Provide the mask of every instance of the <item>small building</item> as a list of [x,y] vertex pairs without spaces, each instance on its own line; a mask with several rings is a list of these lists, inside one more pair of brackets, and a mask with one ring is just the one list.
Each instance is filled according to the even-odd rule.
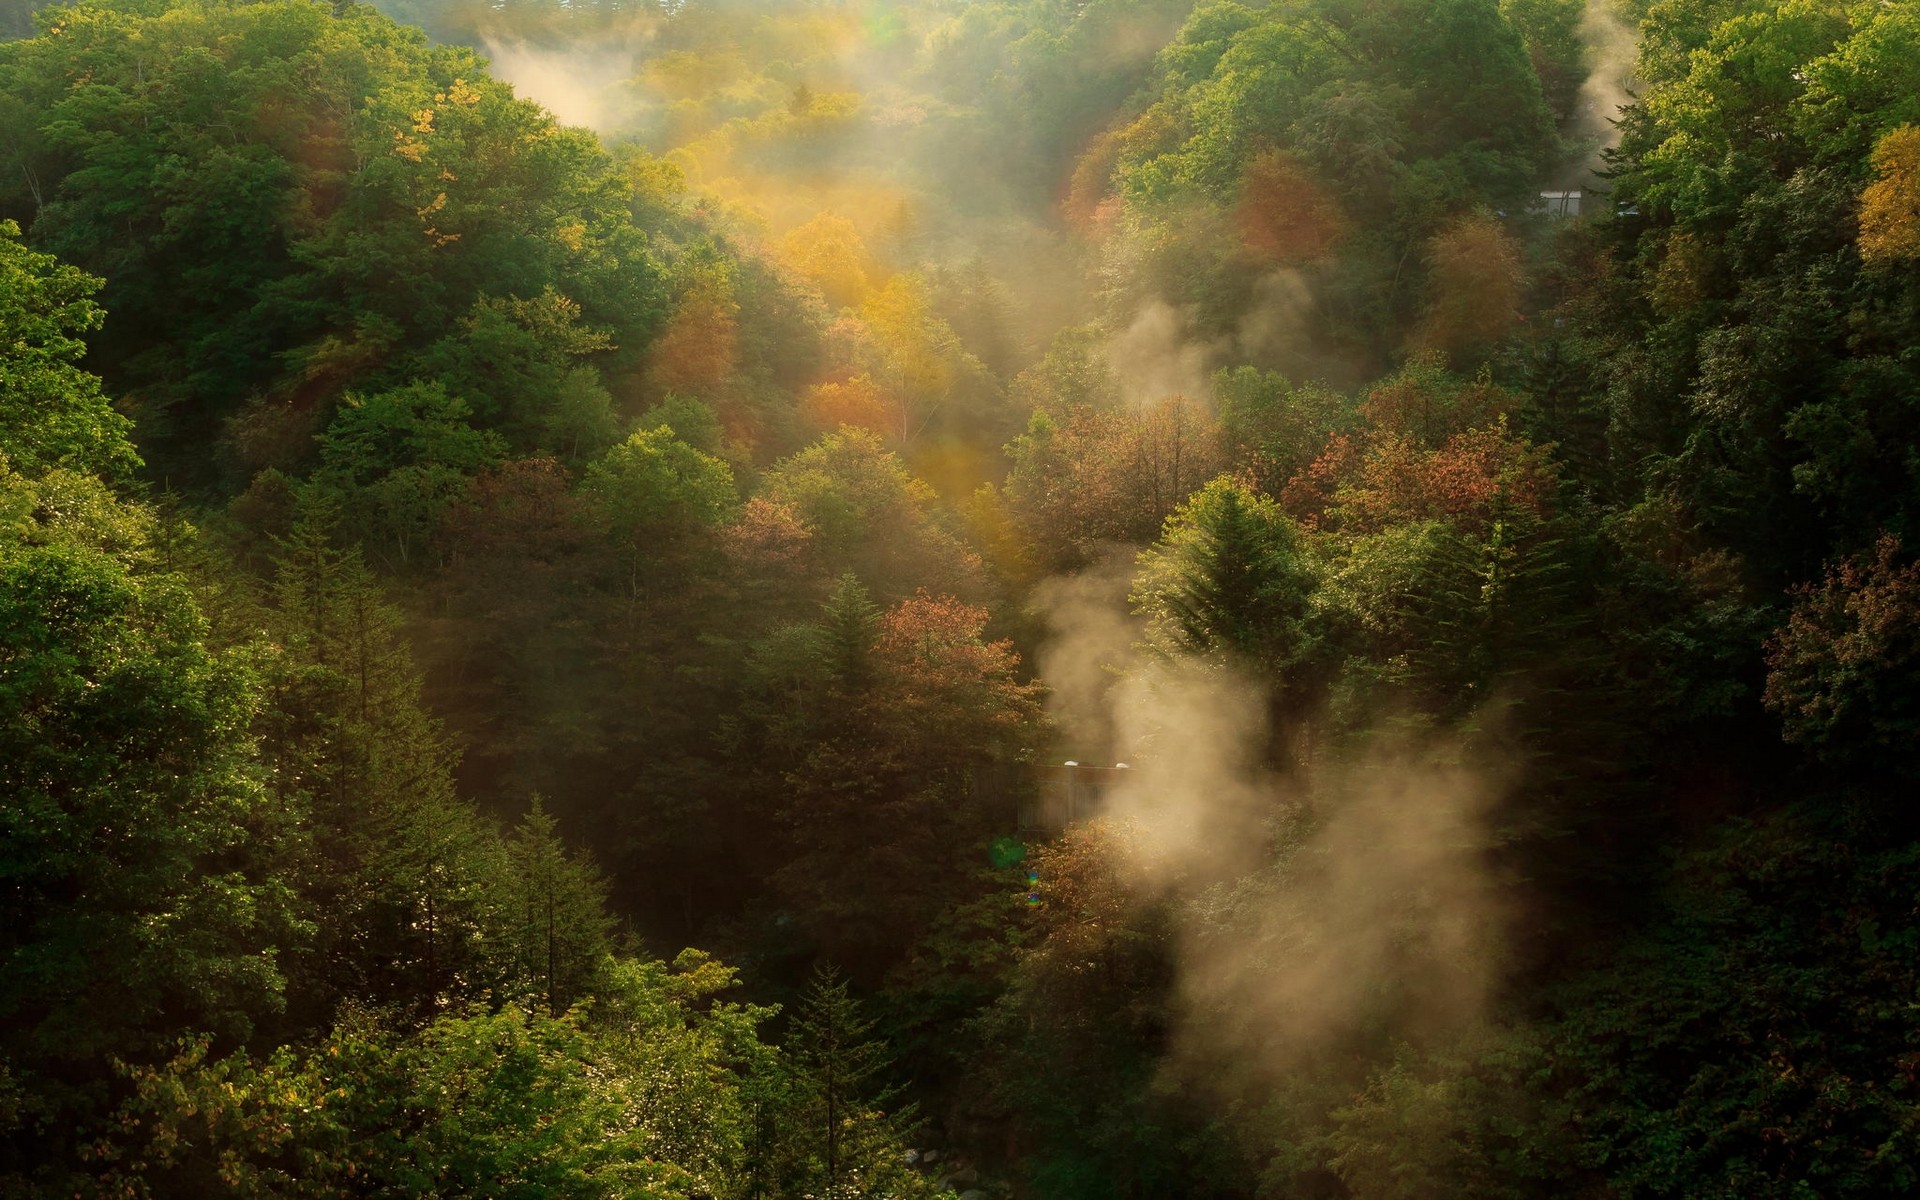
[[1018,832],[1022,834],[1046,835],[1056,833],[1073,824],[1093,818],[1104,811],[1108,795],[1127,775],[1128,769],[1124,764],[1107,767],[1086,766],[1070,761],[1060,764],[1040,765],[1032,768],[1036,785],[1021,795],[1018,811]]
[[1544,191],[1540,193],[1540,205],[1549,218],[1563,220],[1575,218],[1581,215],[1584,197],[1583,191],[1574,190],[1570,191]]

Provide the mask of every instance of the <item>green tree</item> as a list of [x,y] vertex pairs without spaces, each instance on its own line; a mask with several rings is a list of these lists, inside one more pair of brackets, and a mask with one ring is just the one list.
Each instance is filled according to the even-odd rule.
[[874,643],[879,631],[881,612],[872,602],[870,595],[857,576],[849,572],[842,576],[822,606],[818,628],[827,668],[836,687],[849,696],[863,693],[872,681]]
[[549,1015],[559,1016],[591,993],[610,949],[611,923],[606,914],[606,887],[588,858],[569,854],[555,833],[555,823],[538,796],[507,842],[507,855],[513,875],[512,921],[517,931],[517,970],[528,992],[543,1002]]
[[17,470],[34,474],[56,466],[125,483],[141,465],[128,439],[132,424],[113,408],[98,379],[77,366],[86,348],[79,335],[98,329],[105,315],[89,298],[103,282],[48,255],[30,252],[21,244],[18,224],[0,221],[0,449]]
[[885,1080],[892,1064],[885,1042],[873,1036],[874,1026],[850,992],[846,980],[830,966],[817,967],[802,992],[785,1046],[792,1084],[783,1118],[785,1147],[781,1185],[784,1193],[854,1198],[930,1195],[932,1189],[901,1160],[904,1139],[918,1123],[915,1108],[899,1103],[900,1091]]
[[250,725],[263,698],[255,653],[211,649],[208,627],[181,579],[151,570],[151,519],[118,503],[97,483],[56,469],[30,481],[0,465],[0,741],[0,879],[0,1057],[24,1096],[0,1141],[0,1186],[15,1188],[34,1178],[59,1191],[76,1141],[92,1136],[111,1060],[150,1061],[181,1031],[200,1031],[232,1044],[271,1020],[284,1001],[278,950],[298,932],[292,897],[273,870],[292,831],[258,768]]
[[729,465],[692,447],[663,425],[631,435],[587,468],[579,488],[626,561],[626,591],[636,602],[649,588],[669,583],[685,566],[687,553],[734,512],[740,502]]
[[[297,416],[351,389],[366,392],[435,370],[434,346],[454,338],[483,297],[564,296],[579,305],[581,327],[610,330],[614,343],[637,356],[661,321],[667,296],[646,235],[633,223],[631,182],[585,130],[568,128],[488,74],[469,48],[434,44],[363,5],[330,9],[299,0],[72,10],[37,37],[0,45],[13,162],[0,185],[0,211],[31,216],[33,241],[104,277],[114,336],[95,345],[93,362],[139,416],[150,457],[165,476],[200,489],[223,483],[223,422],[261,395]],[[555,416],[552,396],[534,395],[505,415],[517,433]]]
[[451,1194],[579,1200],[665,1200],[688,1195],[691,1173],[655,1155],[647,1132],[630,1117],[643,1080],[619,1069],[574,1013],[552,1018],[511,1004],[492,1012],[477,1005],[438,1017],[417,1032],[393,1028],[362,1013],[351,1013],[304,1052],[285,1046],[260,1059],[244,1053],[214,1059],[203,1041],[188,1041],[169,1063],[130,1071],[135,1093],[118,1115],[123,1141],[102,1165],[103,1183],[140,1194],[318,1197],[365,1194],[394,1196],[441,1190]]
[[444,520],[468,490],[470,477],[505,458],[500,436],[471,426],[469,405],[436,382],[412,384],[366,397],[347,396],[320,440],[322,461],[313,484],[332,493],[342,512],[343,528],[353,530],[359,542],[390,567],[402,569],[417,562],[440,531]]
[[581,326],[581,306],[549,288],[533,299],[480,297],[457,329],[424,354],[418,370],[474,403],[476,422],[501,430],[516,449],[545,451],[575,461],[596,458],[620,439],[620,422],[599,372],[588,362],[596,356],[604,357],[615,347],[607,331]]
[[895,600],[921,585],[966,593],[977,580],[978,561],[937,518],[934,492],[870,432],[845,428],[776,463],[764,476],[762,494],[769,500],[790,506],[812,537],[815,557],[831,578],[851,570],[883,600]]
[[1148,635],[1168,653],[1208,657],[1251,669],[1297,697],[1305,694],[1305,682],[1291,677],[1312,659],[1316,639],[1309,620],[1309,604],[1318,580],[1300,532],[1273,500],[1255,494],[1243,484],[1225,476],[1206,485],[1169,518],[1160,542],[1140,555],[1142,572],[1131,600],[1152,622]]
[[320,940],[297,964],[303,1000],[323,1008],[338,996],[359,996],[431,1012],[492,987],[510,969],[508,864],[499,837],[455,792],[451,774],[458,757],[420,701],[420,681],[400,630],[400,620],[354,549],[337,549],[328,533],[335,518],[322,501],[312,505],[282,545],[275,583],[275,617],[285,641],[285,662],[276,674],[263,737],[280,787],[301,798],[311,816],[311,859],[300,874],[302,896],[320,921]]

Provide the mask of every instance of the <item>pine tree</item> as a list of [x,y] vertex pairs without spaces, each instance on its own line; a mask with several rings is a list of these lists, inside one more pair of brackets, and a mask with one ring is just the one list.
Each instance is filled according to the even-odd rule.
[[610,947],[610,923],[605,910],[605,884],[587,859],[569,855],[555,831],[555,822],[536,794],[528,812],[507,843],[514,888],[514,918],[517,928],[516,968],[523,988],[542,999],[550,1015],[559,1016],[588,992]]
[[1143,569],[1133,601],[1150,620],[1150,637],[1165,654],[1196,656],[1233,665],[1257,675],[1270,687],[1277,714],[1300,711],[1311,698],[1319,679],[1312,665],[1319,643],[1309,621],[1309,599],[1318,582],[1297,529],[1272,500],[1256,495],[1241,482],[1222,477],[1204,488],[1168,520],[1161,542],[1141,556]]
[[902,1167],[902,1141],[917,1123],[914,1105],[896,1105],[901,1090],[884,1082],[893,1065],[887,1044],[872,1036],[874,1027],[850,992],[845,978],[831,966],[819,966],[803,991],[788,1042],[789,1082],[782,1132],[785,1152],[781,1154],[784,1193],[848,1197],[916,1195],[927,1188],[917,1175]]
[[283,791],[303,797],[311,817],[311,856],[300,882],[321,933],[307,982],[311,1002],[324,1007],[336,992],[435,1010],[460,997],[490,988],[504,968],[493,932],[504,922],[509,879],[499,836],[455,793],[452,772],[458,756],[420,700],[420,682],[395,611],[354,548],[341,549],[331,537],[334,510],[325,498],[307,498],[300,519],[281,544],[273,595],[285,648],[263,742]]
[[822,616],[819,626],[826,663],[841,691],[851,694],[861,692],[870,681],[872,652],[881,616],[868,591],[855,574],[848,572],[842,575],[822,607]]

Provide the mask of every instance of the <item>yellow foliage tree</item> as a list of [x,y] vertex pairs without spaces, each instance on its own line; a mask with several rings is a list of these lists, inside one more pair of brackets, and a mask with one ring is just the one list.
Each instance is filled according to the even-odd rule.
[[1891,131],[1878,142],[1871,158],[1878,177],[1861,194],[1859,248],[1863,260],[1874,265],[1920,260],[1920,126],[1906,125]]
[[860,304],[870,293],[872,265],[864,243],[852,222],[834,213],[822,213],[787,233],[778,244],[778,255],[785,263],[820,290],[828,302],[836,307],[850,307]]
[[825,433],[849,426],[873,432],[889,440],[898,439],[902,422],[899,404],[867,374],[859,374],[845,380],[820,383],[809,389],[802,403],[803,412],[814,426]]
[[897,436],[902,445],[911,442],[949,397],[958,375],[958,358],[965,353],[950,327],[933,310],[924,285],[917,276],[903,275],[892,278],[885,287],[872,294],[859,312],[877,353],[877,381],[899,399],[901,420]]

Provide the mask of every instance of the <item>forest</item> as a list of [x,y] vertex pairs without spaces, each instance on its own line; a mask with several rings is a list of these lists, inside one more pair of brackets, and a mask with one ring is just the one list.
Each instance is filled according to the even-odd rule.
[[850,1200],[1819,1200],[1920,1194],[1920,129],[1920,0],[14,0],[0,0],[0,1199]]

